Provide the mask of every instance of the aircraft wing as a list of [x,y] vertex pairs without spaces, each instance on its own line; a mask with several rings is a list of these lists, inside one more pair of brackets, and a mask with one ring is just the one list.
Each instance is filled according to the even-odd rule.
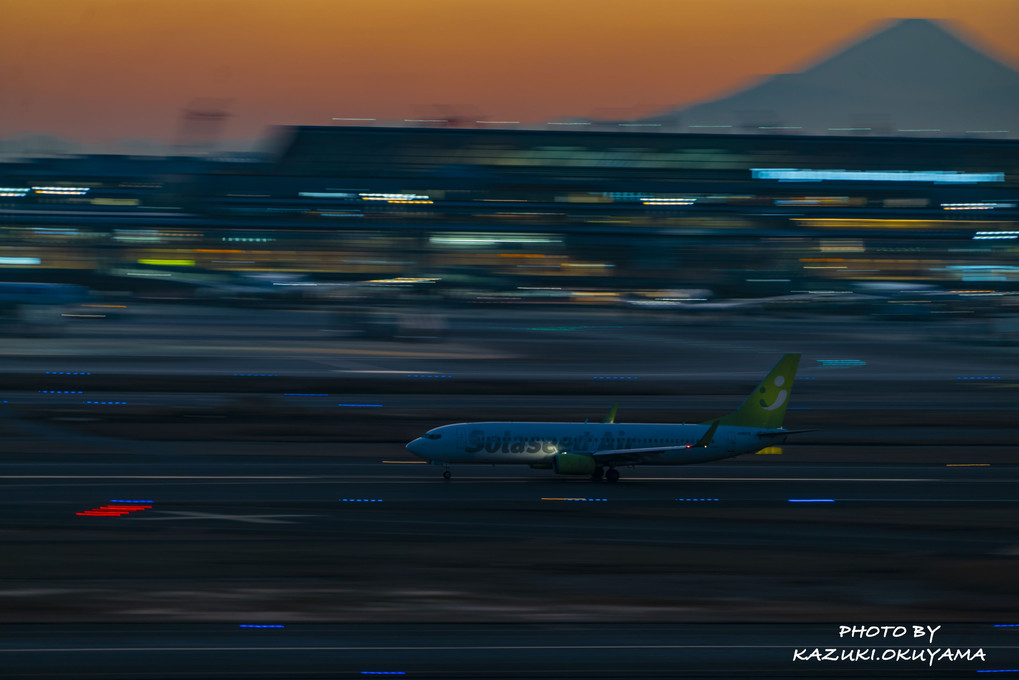
[[646,463],[660,460],[662,454],[669,452],[690,450],[692,446],[684,445],[663,447],[603,450],[594,453],[593,457],[599,464],[612,465],[626,465]]
[[659,460],[662,454],[668,452],[689,450],[695,448],[705,448],[710,444],[720,422],[715,421],[696,444],[688,445],[661,447],[620,449],[598,451],[592,455],[599,463],[612,465],[625,464],[637,464]]
[[760,437],[784,436],[788,435],[812,432],[817,430],[805,429],[802,430],[774,430],[758,433],[757,436]]

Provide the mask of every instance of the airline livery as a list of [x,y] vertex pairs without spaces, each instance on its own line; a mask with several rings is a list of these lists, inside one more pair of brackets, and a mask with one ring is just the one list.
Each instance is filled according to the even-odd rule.
[[718,460],[756,451],[784,442],[787,435],[802,431],[785,430],[782,425],[800,357],[797,352],[784,356],[736,411],[700,424],[628,424],[615,422],[615,406],[602,423],[510,422],[483,422],[451,424],[436,428],[407,444],[407,449],[416,456],[445,467],[443,477],[450,479],[450,464],[523,464],[540,469],[550,469],[559,474],[585,475],[615,483],[619,478],[618,465],[678,465]]

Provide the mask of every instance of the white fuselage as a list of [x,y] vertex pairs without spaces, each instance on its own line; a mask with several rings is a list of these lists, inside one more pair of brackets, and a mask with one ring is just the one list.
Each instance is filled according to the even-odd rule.
[[757,451],[767,446],[784,442],[785,432],[744,426],[718,426],[707,446],[696,446],[709,430],[709,425],[695,424],[575,423],[549,422],[478,422],[446,425],[432,430],[406,445],[410,452],[426,460],[441,463],[523,464],[540,466],[550,464],[557,453],[587,454],[625,449],[656,449],[666,447],[680,447],[673,450],[666,450],[652,460],[644,460],[640,464],[674,465],[710,461]]

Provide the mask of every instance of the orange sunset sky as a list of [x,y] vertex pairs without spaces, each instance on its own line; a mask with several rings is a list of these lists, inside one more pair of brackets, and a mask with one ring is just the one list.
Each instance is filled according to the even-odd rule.
[[178,128],[181,110],[200,100],[219,99],[231,115],[221,135],[225,139],[257,139],[273,124],[329,124],[333,117],[367,117],[392,120],[446,116],[539,122],[570,116],[621,118],[643,115],[721,96],[752,83],[756,75],[800,70],[879,27],[889,17],[946,18],[955,31],[1016,69],[1019,64],[1019,0],[227,0],[0,0],[0,140],[31,132],[52,134],[95,145],[131,137],[170,142]]

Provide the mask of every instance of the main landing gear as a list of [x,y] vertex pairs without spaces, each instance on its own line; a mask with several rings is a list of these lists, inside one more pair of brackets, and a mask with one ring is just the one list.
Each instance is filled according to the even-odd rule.
[[447,466],[442,473],[442,477],[446,480],[450,480],[452,475],[450,470]]
[[620,475],[619,471],[613,467],[610,467],[605,473],[605,477],[606,481],[610,483],[614,483],[618,482]]

